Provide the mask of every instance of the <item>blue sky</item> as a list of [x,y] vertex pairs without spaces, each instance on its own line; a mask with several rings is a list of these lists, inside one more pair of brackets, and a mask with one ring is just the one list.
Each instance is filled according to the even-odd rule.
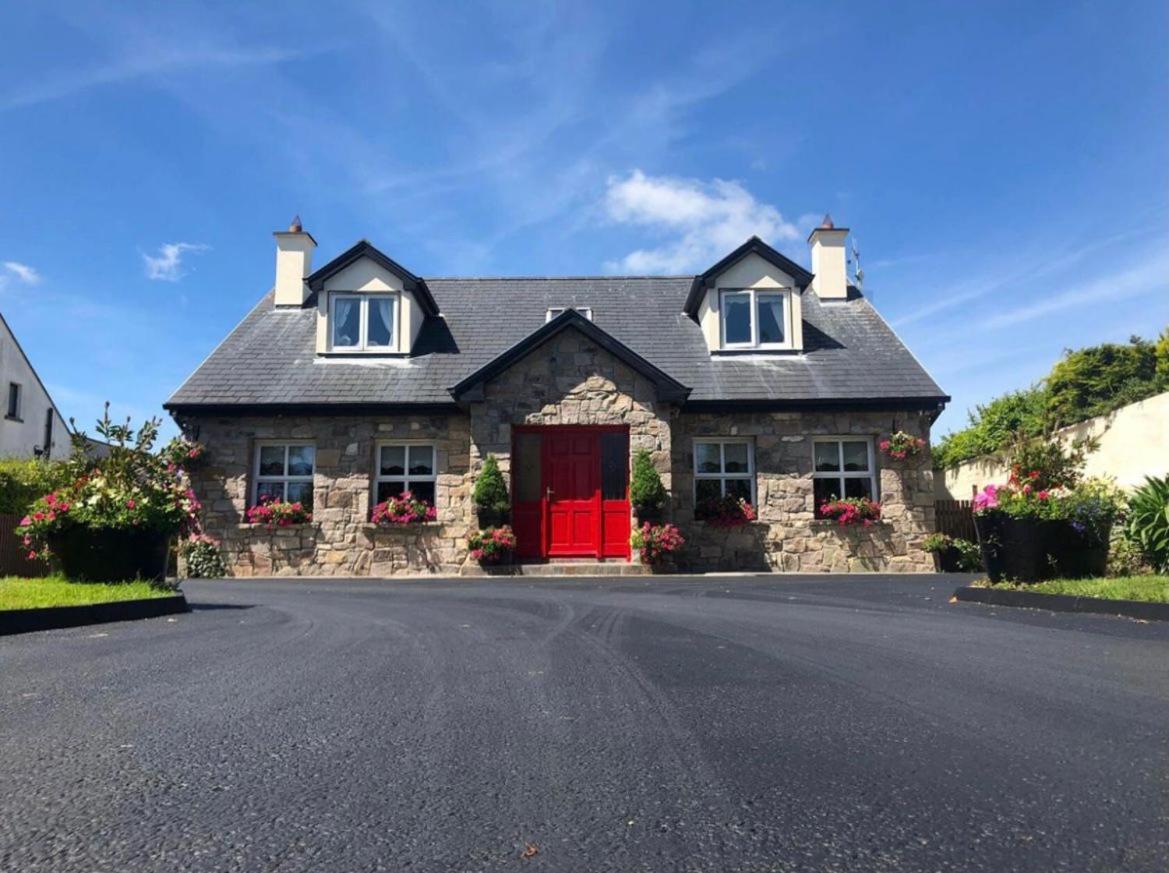
[[107,398],[119,414],[150,415],[272,284],[273,232],[298,212],[319,243],[318,264],[364,236],[420,275],[596,274],[608,271],[695,273],[753,232],[807,264],[806,231],[826,211],[853,229],[866,271],[866,292],[954,400],[936,432],[962,426],[968,406],[1041,377],[1064,348],[1158,332],[1169,320],[1169,61],[1166,3],[1125,3],[705,4],[197,4],[5,4],[0,25],[0,306],[65,414],[89,426]]

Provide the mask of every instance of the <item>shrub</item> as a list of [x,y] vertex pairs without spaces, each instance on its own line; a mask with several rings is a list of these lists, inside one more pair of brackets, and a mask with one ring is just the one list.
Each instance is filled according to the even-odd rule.
[[1146,483],[1133,491],[1129,498],[1128,519],[1125,531],[1126,537],[1137,546],[1144,557],[1158,572],[1169,572],[1169,478],[1146,477]]
[[1094,440],[1078,440],[1070,446],[1052,438],[1023,438],[1017,436],[1011,445],[1011,467],[1013,477],[1019,478],[1026,474],[1033,488],[1044,490],[1062,487],[1070,488],[1076,485],[1082,474],[1087,454],[1099,444]]
[[514,552],[516,545],[515,534],[510,526],[505,525],[498,527],[490,527],[484,530],[472,532],[467,539],[471,558],[485,564],[496,564],[507,558]]
[[667,494],[659,474],[652,461],[650,453],[644,449],[639,449],[634,453],[630,491],[630,501],[633,507],[640,509],[655,510],[661,508],[667,498]]
[[226,575],[226,567],[219,546],[219,542],[207,535],[196,534],[183,541],[180,547],[186,566],[188,578],[220,578]]
[[932,554],[941,553],[952,547],[953,542],[953,538],[948,535],[941,533],[934,533],[925,538],[922,543],[922,549],[927,552]]
[[415,497],[412,492],[406,491],[375,506],[370,519],[374,524],[385,526],[428,522],[436,519],[436,509],[426,501]]
[[500,515],[506,514],[510,508],[510,500],[507,487],[494,455],[488,454],[484,461],[482,469],[475,483],[472,497],[476,506],[480,511]]
[[953,538],[953,546],[958,552],[958,563],[960,571],[969,572],[977,572],[984,568],[981,550],[978,544],[962,538]]
[[935,468],[942,469],[953,466],[965,460],[1000,451],[1018,434],[1029,438],[1043,433],[1046,398],[1045,391],[1039,386],[1005,394],[984,405],[979,405],[968,416],[969,425],[964,429],[945,435],[934,448],[932,457]]
[[714,527],[737,527],[753,521],[757,518],[757,513],[754,507],[744,499],[728,495],[718,498],[711,498],[698,505],[695,517]]
[[1089,543],[1095,546],[1102,546],[1108,542],[1113,524],[1125,508],[1125,496],[1114,483],[1107,479],[1093,478],[1084,480],[1065,494],[1058,495],[1054,507],[1053,517],[1065,519]]
[[1048,422],[1051,427],[1060,427],[1110,412],[1130,403],[1144,399],[1156,393],[1157,348],[1154,343],[1134,335],[1127,344],[1108,343],[1068,352],[1053,366],[1046,380],[1048,395]]
[[659,565],[667,556],[680,550],[685,543],[685,540],[676,526],[672,524],[654,524],[646,522],[639,529],[635,529],[631,537],[631,545],[638,549],[642,562],[649,565]]
[[862,525],[868,527],[881,518],[881,508],[878,502],[866,497],[860,498],[843,498],[825,501],[821,504],[820,513],[823,518],[833,519],[842,526]]
[[266,498],[261,498],[261,502],[247,510],[246,515],[248,523],[263,525],[270,527],[285,527],[296,524],[306,523],[312,520],[312,513],[300,501],[292,502],[273,500]]
[[7,458],[0,460],[0,514],[25,515],[36,499],[65,485],[69,480],[68,472],[64,462],[37,459]]

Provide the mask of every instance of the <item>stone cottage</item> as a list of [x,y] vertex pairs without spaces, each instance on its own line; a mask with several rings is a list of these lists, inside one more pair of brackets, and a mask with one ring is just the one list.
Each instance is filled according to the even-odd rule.
[[[647,449],[671,496],[664,513],[688,539],[681,566],[704,570],[847,571],[921,571],[933,567],[920,542],[933,528],[933,487],[928,450],[899,462],[882,454],[879,441],[900,430],[928,439],[930,426],[949,399],[846,276],[845,230],[827,219],[809,235],[811,272],[754,237],[698,276],[459,278],[421,278],[364,240],[313,271],[314,239],[298,222],[276,234],[276,284],[165,404],[185,433],[207,445],[206,461],[193,473],[207,532],[221,540],[233,574],[389,575],[455,573],[468,569],[466,537],[478,523],[470,492],[485,456],[495,454],[510,486],[520,561],[634,562],[628,494],[632,452]],[[437,520],[389,530],[370,524],[372,506],[407,489],[435,505]],[[247,524],[246,510],[263,499],[299,500],[312,506],[312,522],[275,531]],[[883,519],[870,527],[843,528],[818,516],[821,504],[832,496],[879,498]],[[704,521],[702,507],[723,496],[742,497],[757,509],[757,521],[730,530]]]

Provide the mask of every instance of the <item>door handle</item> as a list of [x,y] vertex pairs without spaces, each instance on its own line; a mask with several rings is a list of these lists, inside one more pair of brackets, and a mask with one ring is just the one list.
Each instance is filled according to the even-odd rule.
[[546,487],[546,500],[551,502],[551,497],[554,492],[550,487]]

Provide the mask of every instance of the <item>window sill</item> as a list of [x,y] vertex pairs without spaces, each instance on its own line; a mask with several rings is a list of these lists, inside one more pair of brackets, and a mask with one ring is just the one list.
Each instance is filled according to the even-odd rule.
[[831,519],[813,519],[809,524],[810,528],[818,530],[825,529],[835,529],[844,530],[872,528],[891,528],[892,524],[885,520],[877,520],[873,521],[867,526],[863,524],[841,525],[835,520]]
[[314,527],[320,528],[320,522],[316,521],[308,521],[306,522],[293,523],[286,525],[271,525],[264,523],[255,523],[245,522],[237,523],[236,528],[239,530],[262,529],[270,529],[274,531],[285,530],[290,530]]
[[409,356],[409,352],[387,349],[362,350],[356,349],[348,349],[346,350],[332,350],[317,352],[318,356],[324,358],[392,358]]
[[711,350],[711,355],[720,357],[755,356],[764,356],[773,355],[779,357],[788,357],[802,354],[803,349],[790,348],[719,348]]
[[360,529],[367,532],[386,531],[414,530],[421,529],[427,530],[436,529],[442,527],[444,523],[440,521],[436,521],[417,522],[402,524],[390,524],[384,525],[367,522],[360,525]]

